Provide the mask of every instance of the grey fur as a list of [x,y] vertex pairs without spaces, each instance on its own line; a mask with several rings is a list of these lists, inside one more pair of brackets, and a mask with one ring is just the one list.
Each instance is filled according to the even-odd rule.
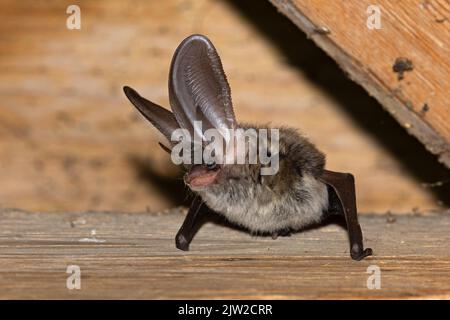
[[[319,222],[328,207],[328,194],[326,185],[316,178],[322,173],[325,162],[325,156],[294,129],[283,127],[280,131],[280,167],[278,173],[272,176],[260,176],[260,164],[227,165],[222,166],[214,184],[196,189],[191,186],[192,190],[200,195],[209,207],[232,222],[246,228],[254,233],[270,233],[274,234],[287,230],[298,230],[310,224]],[[244,125],[240,127],[248,128],[253,126]]]

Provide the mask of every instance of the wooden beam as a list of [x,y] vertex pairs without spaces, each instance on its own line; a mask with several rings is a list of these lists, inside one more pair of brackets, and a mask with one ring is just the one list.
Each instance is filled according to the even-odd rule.
[[[450,27],[450,3],[445,0],[399,1],[381,0],[377,1],[361,0],[336,1],[323,0],[270,0],[275,6],[312,39],[315,43],[332,57],[351,78],[362,86],[385,107],[409,133],[418,138],[429,151],[437,155],[440,161],[450,168]],[[366,24],[369,14],[367,10],[369,6],[376,4],[381,10],[381,29],[369,29]],[[400,57],[412,63],[410,70],[400,74],[392,69]]]
[[[365,244],[374,249],[374,256],[359,262],[349,259],[346,231],[340,226],[333,224],[273,240],[269,237],[252,237],[246,233],[224,226],[208,223],[197,234],[188,253],[175,249],[174,236],[183,219],[186,210],[175,209],[164,214],[95,212],[83,213],[33,213],[15,210],[0,210],[0,299],[109,298],[183,299],[244,298],[250,299],[345,298],[450,298],[450,252],[447,247],[450,242],[450,214],[418,216],[382,216],[362,215],[360,219],[365,237]],[[67,289],[66,281],[69,276],[66,272],[68,265],[79,265],[81,273],[81,289]],[[367,289],[368,266],[379,266],[381,273],[381,289]]]

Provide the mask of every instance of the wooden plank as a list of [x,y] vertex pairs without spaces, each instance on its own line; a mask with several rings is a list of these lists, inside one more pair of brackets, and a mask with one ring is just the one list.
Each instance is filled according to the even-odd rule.
[[[85,213],[33,213],[15,210],[0,211],[0,299],[25,298],[150,298],[155,299],[196,298],[247,298],[251,299],[344,298],[450,298],[450,250],[448,250],[450,221],[449,212],[438,215],[418,216],[396,216],[392,217],[368,215],[360,217],[366,244],[374,249],[375,256],[360,262],[352,261],[348,256],[346,232],[340,226],[332,224],[275,240],[263,237],[252,237],[241,231],[211,223],[205,225],[193,241],[190,252],[182,252],[174,248],[174,236],[186,210],[175,209],[165,214],[93,212]],[[81,290],[67,290],[66,285],[66,269],[68,265],[78,265],[81,270]],[[379,266],[381,271],[381,289],[367,289],[367,268],[371,265]]]
[[[375,3],[368,0],[336,1],[322,0],[270,0],[274,5],[287,16],[301,29],[311,37],[314,42],[331,56],[349,75],[352,79],[361,85],[385,107],[400,123],[410,133],[415,136],[448,167],[450,167],[450,52],[449,48],[450,42],[450,3],[446,0],[408,1],[398,1],[382,0],[375,2],[381,10],[381,29],[370,29],[365,25],[368,18],[367,8]],[[399,79],[398,74],[393,71],[393,65],[398,57],[408,58],[413,64],[413,69],[409,72],[405,72],[403,80]],[[322,28],[328,32],[319,32]]]

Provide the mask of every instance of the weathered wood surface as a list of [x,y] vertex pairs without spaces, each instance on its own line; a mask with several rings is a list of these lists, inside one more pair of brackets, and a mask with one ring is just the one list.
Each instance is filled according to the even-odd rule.
[[[220,298],[290,299],[305,298],[450,298],[450,214],[419,216],[361,216],[361,222],[365,236],[365,243],[374,249],[375,256],[360,262],[352,261],[348,255],[346,232],[340,226],[332,224],[275,240],[262,237],[252,237],[240,231],[210,223],[201,229],[192,243],[190,252],[175,250],[173,238],[183,218],[184,211],[176,210],[163,214],[135,213],[32,213],[14,210],[3,210],[0,214],[0,298],[153,298],[199,298],[203,299]],[[66,269],[68,265],[78,265],[81,269],[81,290],[67,290],[66,285]],[[374,264],[381,268],[381,289],[368,290],[366,268]]]
[[[408,131],[419,139],[429,151],[439,156],[440,160],[450,168],[450,27],[450,3],[446,0],[432,0],[400,1],[382,0],[374,2],[369,0],[339,1],[318,0],[270,0],[278,9],[285,14],[301,29],[305,32],[347,72],[351,78],[360,84],[384,106]],[[376,3],[381,9],[381,29],[370,29],[365,25],[369,15],[366,9]],[[413,62],[413,70],[404,74],[404,80],[399,80],[393,69],[394,62],[399,57],[405,57]],[[314,32],[323,27],[330,33]]]

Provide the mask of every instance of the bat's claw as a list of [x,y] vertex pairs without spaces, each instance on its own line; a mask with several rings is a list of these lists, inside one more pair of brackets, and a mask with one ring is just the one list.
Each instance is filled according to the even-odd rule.
[[373,251],[371,248],[367,248],[363,250],[359,245],[355,244],[352,248],[351,251],[351,258],[357,261],[359,261],[365,258],[365,257],[373,255]]
[[183,251],[189,251],[189,246],[190,242],[187,240],[185,236],[181,234],[177,234],[175,239],[176,245],[177,248]]

